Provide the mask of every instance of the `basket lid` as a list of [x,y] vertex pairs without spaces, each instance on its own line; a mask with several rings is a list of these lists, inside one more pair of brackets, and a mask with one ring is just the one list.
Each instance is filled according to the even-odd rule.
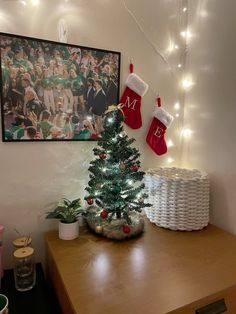
[[34,251],[34,249],[30,247],[23,247],[25,248],[20,248],[14,251],[14,253],[13,253],[15,258],[25,258],[30,256],[33,255]]

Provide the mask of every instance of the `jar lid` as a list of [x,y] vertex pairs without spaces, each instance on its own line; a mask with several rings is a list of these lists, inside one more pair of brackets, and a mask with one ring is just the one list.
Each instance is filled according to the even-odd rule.
[[13,253],[15,258],[25,258],[30,256],[34,253],[34,249],[30,247],[23,247],[25,248],[20,248],[14,251],[14,253]]
[[32,238],[31,237],[27,237],[26,236],[18,238],[13,241],[13,245],[16,247],[24,247],[30,245],[32,241]]

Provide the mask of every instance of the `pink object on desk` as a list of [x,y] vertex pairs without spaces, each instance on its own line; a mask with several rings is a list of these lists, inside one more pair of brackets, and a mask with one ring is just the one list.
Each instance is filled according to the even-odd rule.
[[0,278],[3,277],[3,244],[2,242],[3,238],[4,226],[0,224]]

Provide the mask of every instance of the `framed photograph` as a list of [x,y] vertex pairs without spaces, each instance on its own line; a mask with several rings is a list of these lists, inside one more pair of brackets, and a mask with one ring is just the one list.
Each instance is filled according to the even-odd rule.
[[75,141],[94,140],[98,139],[103,129],[103,116],[108,107],[112,105],[117,105],[119,98],[120,60],[120,52],[67,44],[10,34],[0,33],[1,88],[2,141],[6,142],[25,141]]

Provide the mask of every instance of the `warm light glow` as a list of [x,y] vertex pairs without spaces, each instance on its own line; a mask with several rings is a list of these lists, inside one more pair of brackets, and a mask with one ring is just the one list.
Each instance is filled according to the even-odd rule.
[[188,128],[184,128],[181,133],[183,137],[187,138],[191,137],[192,133],[192,130]]
[[173,42],[170,42],[168,47],[167,50],[170,54],[174,49],[177,49],[175,50],[179,49],[179,46]]
[[174,144],[172,140],[170,138],[167,142],[167,147],[169,148],[174,146]]
[[182,66],[182,64],[178,64],[178,68],[181,68]]
[[180,105],[179,102],[176,102],[174,106],[175,111],[176,110],[179,110],[180,109]]
[[187,8],[185,6],[182,11],[185,12],[187,11]]
[[113,121],[113,117],[112,119],[111,117],[106,120],[110,123],[114,122]]
[[182,82],[182,87],[186,90],[190,89],[193,85],[193,83],[191,79],[183,79]]
[[192,33],[188,30],[184,31],[183,31],[180,33],[182,37],[188,39],[192,37]]
[[103,168],[102,171],[105,172],[106,172],[107,168]]
[[174,49],[174,43],[172,42],[170,42],[168,48],[167,49],[169,53],[173,51]]
[[173,162],[175,160],[173,158],[169,157],[167,160],[167,161],[169,164]]
[[27,2],[26,4],[26,1],[22,0],[20,1],[22,5],[26,6]]
[[176,112],[175,117],[179,117],[179,113],[177,113]]
[[201,11],[200,14],[200,16],[204,18],[208,17],[208,12],[206,11]]
[[32,5],[37,6],[39,4],[39,0],[31,0],[32,4]]

